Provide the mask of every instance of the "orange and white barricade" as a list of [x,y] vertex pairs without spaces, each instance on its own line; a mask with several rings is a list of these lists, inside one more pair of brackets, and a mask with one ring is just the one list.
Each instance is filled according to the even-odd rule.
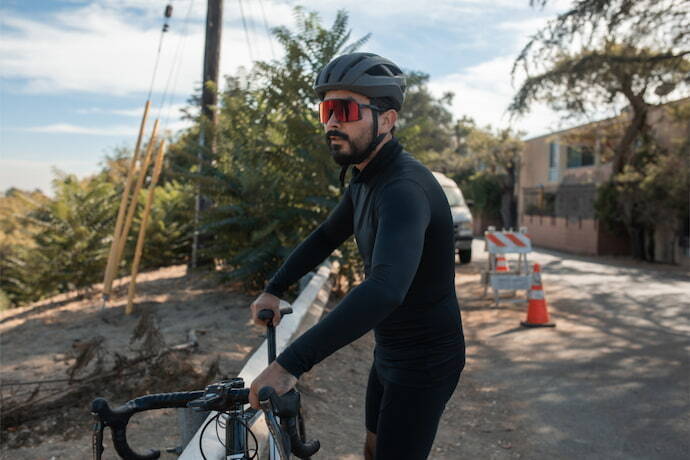
[[[531,241],[527,233],[527,229],[523,227],[519,231],[507,230],[498,231],[493,227],[489,227],[485,234],[486,249],[489,254],[488,268],[483,274],[482,280],[484,284],[484,297],[491,286],[497,306],[500,301],[522,302],[522,299],[506,299],[500,298],[500,291],[510,291],[514,294],[517,290],[524,290],[527,294],[531,285],[531,273],[527,258],[532,249]],[[511,264],[508,260],[508,255],[517,255],[517,259]]]

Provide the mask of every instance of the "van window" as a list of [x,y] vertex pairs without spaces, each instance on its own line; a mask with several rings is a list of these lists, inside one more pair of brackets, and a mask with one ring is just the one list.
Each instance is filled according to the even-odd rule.
[[448,200],[450,206],[453,207],[461,206],[466,206],[462,195],[460,191],[457,187],[442,187],[445,193]]

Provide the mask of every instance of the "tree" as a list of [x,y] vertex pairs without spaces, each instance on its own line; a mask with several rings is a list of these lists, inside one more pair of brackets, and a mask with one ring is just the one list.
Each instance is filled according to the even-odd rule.
[[407,150],[422,158],[426,155],[443,152],[452,146],[452,129],[453,117],[448,108],[452,104],[453,94],[448,92],[440,98],[434,98],[428,89],[427,85],[430,75],[414,71],[407,71],[406,76],[407,86],[404,105],[400,113],[398,121],[398,128],[395,134],[401,141]]
[[27,224],[26,216],[50,200],[41,191],[27,192],[11,187],[0,199],[0,310],[11,307],[31,299],[27,294],[32,288],[31,282],[27,279],[27,275],[31,275],[24,262],[29,254],[35,247],[34,236],[40,229],[38,225]]
[[21,221],[26,225],[33,225],[37,229],[32,237],[32,244],[20,247],[11,263],[10,269],[14,286],[14,299],[16,303],[36,300],[49,295],[87,287],[100,279],[107,255],[107,241],[110,235],[116,204],[113,186],[99,178],[79,180],[74,176],[59,173],[53,183],[55,198],[47,201],[22,217]]
[[[57,293],[88,288],[94,283],[102,280],[123,181],[125,172],[120,166],[127,161],[119,154],[113,159],[109,159],[101,173],[82,179],[57,171],[53,184],[55,198],[49,198],[39,192],[25,192],[10,189],[4,197],[0,197],[0,308],[26,304]],[[183,262],[188,257],[191,228],[191,188],[174,182],[169,182],[157,188],[150,218],[142,266],[150,268]],[[134,226],[127,242],[126,260],[131,260],[141,215],[135,217]],[[144,201],[147,191],[141,191],[139,200]]]
[[[621,132],[614,138],[614,146],[610,151],[613,170],[612,181],[625,180],[623,176],[633,170],[645,176],[644,168],[652,163],[642,160],[652,152],[662,154],[663,149],[637,148],[655,142],[648,118],[652,105],[653,92],[661,98],[686,91],[690,82],[690,44],[688,38],[690,31],[690,0],[671,0],[659,2],[648,0],[578,0],[571,9],[559,16],[530,40],[516,60],[513,69],[513,77],[523,70],[526,77],[513,99],[509,110],[516,115],[526,113],[534,102],[541,101],[570,116],[584,118],[605,108],[613,110],[625,104],[628,109],[618,118],[624,123]],[[637,235],[644,230],[642,224],[631,217],[624,223],[634,242],[646,239]],[[549,0],[532,0],[532,4],[544,5]],[[626,202],[618,201],[618,208],[630,205]],[[639,248],[633,252],[639,254],[650,253]]]
[[[285,49],[284,59],[258,63],[251,69],[241,69],[237,74],[226,77],[226,88],[219,99],[218,140],[216,157],[207,156],[202,169],[198,172],[190,158],[196,158],[195,127],[171,147],[170,157],[174,172],[183,174],[198,186],[211,205],[202,216],[202,231],[207,237],[208,244],[204,251],[224,265],[229,278],[242,280],[249,288],[260,288],[290,250],[321,222],[338,200],[340,193],[337,172],[327,150],[317,111],[318,100],[312,89],[314,75],[336,55],[353,51],[366,42],[368,36],[351,41],[347,14],[340,10],[331,26],[323,28],[317,15],[298,7],[295,11],[297,26],[295,32],[284,27],[274,29],[273,33]],[[352,242],[345,246],[345,259],[356,250]]]
[[524,145],[519,139],[522,133],[515,133],[509,128],[493,130],[489,125],[483,129],[475,129],[469,132],[467,143],[469,153],[466,161],[479,173],[493,177],[500,186],[501,196],[500,213],[504,228],[517,228],[517,208],[516,193],[520,163],[520,155]]
[[614,173],[620,173],[631,160],[632,148],[638,137],[649,131],[648,120],[649,109],[652,105],[649,100],[651,91],[682,80],[690,71],[690,59],[686,58],[687,53],[675,54],[671,51],[665,54],[650,48],[638,48],[633,45],[622,44],[612,39],[606,39],[599,49],[584,49],[571,55],[566,49],[554,57],[551,66],[547,71],[528,77],[519,89],[509,108],[513,113],[524,114],[535,101],[545,101],[553,108],[573,116],[583,116],[600,111],[602,107],[613,107],[624,98],[630,109],[627,125],[614,150],[613,165]]
[[[328,152],[317,111],[318,99],[312,87],[316,74],[337,55],[355,51],[367,41],[369,34],[351,41],[347,12],[339,11],[332,25],[324,27],[316,14],[296,7],[297,28],[293,30],[286,28],[276,28],[273,33],[286,51],[281,61],[257,62],[252,69],[244,69],[226,78],[226,88],[220,98],[217,157],[206,162],[201,173],[194,171],[189,160],[196,157],[196,145],[192,130],[171,147],[171,164],[196,182],[213,204],[204,215],[203,231],[210,237],[212,243],[208,250],[226,269],[229,277],[243,280],[250,288],[260,288],[291,250],[321,222],[340,199],[341,191],[337,168]],[[428,75],[407,70],[409,88],[396,135],[415,154],[441,151],[450,147],[452,116],[447,108],[448,98],[435,99],[426,86]],[[351,280],[361,273],[355,241],[351,240],[342,245],[341,269]]]

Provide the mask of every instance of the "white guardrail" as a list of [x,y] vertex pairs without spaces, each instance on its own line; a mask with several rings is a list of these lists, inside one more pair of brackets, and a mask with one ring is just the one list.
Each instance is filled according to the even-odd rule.
[[[276,349],[277,355],[294,339],[319,320],[330,293],[330,283],[327,283],[331,273],[333,264],[327,260],[318,269],[307,285],[292,304],[293,313],[282,318],[280,325],[276,329]],[[238,376],[244,379],[246,386],[250,384],[267,365],[267,343],[265,340],[247,361]],[[219,442],[215,429],[207,429],[204,434],[201,443],[205,457],[210,460],[225,460],[225,449]],[[194,435],[180,456],[180,460],[198,460],[202,459],[199,440],[201,431],[201,427]],[[261,414],[251,429],[259,440],[259,452],[267,440],[268,430]],[[217,413],[211,412],[202,427]]]

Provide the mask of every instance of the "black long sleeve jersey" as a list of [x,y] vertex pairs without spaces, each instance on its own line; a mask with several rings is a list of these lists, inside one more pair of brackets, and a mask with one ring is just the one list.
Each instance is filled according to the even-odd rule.
[[277,361],[296,378],[337,350],[355,340],[373,328],[375,332],[375,365],[380,375],[393,382],[415,386],[432,385],[465,365],[465,348],[459,309],[454,286],[455,270],[452,216],[444,192],[429,170],[409,154],[394,138],[387,143],[360,173],[355,167],[354,174],[339,203],[327,219],[295,249],[267,285],[266,291],[279,297],[292,284],[321,262],[354,233],[365,267],[365,280],[351,291],[323,320],[306,332],[278,356]]

